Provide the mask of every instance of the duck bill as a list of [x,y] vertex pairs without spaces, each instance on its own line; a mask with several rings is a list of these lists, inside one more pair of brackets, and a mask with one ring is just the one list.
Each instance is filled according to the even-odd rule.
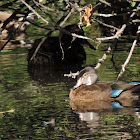
[[75,89],[82,85],[82,78],[78,79],[78,80],[76,84],[73,88],[74,89]]

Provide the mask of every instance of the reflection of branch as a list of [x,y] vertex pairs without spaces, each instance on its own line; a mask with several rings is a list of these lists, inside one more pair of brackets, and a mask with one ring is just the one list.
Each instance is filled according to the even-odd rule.
[[122,66],[122,69],[119,74],[117,78],[117,81],[119,79],[125,70],[125,68],[129,61],[131,57],[135,47],[140,35],[140,26],[138,27],[137,36],[133,43],[129,54],[125,62]]

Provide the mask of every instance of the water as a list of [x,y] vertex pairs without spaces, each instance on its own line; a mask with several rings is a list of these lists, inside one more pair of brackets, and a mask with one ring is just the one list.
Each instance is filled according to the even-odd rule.
[[[69,95],[70,90],[74,85],[76,81],[73,79],[63,76],[64,73],[69,73],[70,68],[61,69],[57,68],[40,67],[35,69],[30,67],[28,67],[26,59],[28,50],[28,47],[15,47],[13,48],[5,48],[0,54],[0,128],[0,139],[18,139],[36,139],[49,140],[54,139],[59,140],[65,139],[69,140],[82,139],[82,140],[89,139],[105,140],[132,139],[140,139],[139,135],[140,133],[140,115],[139,117],[140,102],[138,101],[134,103],[130,102],[127,102],[127,107],[119,108],[112,108],[111,104],[106,102],[96,102],[88,104],[82,104],[79,106],[70,102]],[[129,48],[131,47],[131,43],[129,44],[118,44],[118,51],[115,52],[114,59],[114,64],[111,60],[111,56],[110,54],[98,71],[101,81],[115,81],[120,70],[129,52]],[[125,72],[119,80],[132,81],[140,81],[140,48],[137,46]],[[82,66],[95,65],[102,56],[109,44],[103,44],[96,52],[86,49],[87,53],[87,62]],[[73,73],[77,70],[73,68]]]

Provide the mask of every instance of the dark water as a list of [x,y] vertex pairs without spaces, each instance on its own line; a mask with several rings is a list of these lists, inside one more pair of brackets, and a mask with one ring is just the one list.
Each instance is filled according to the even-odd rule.
[[[78,107],[74,104],[71,104],[69,100],[69,93],[76,81],[73,79],[63,76],[64,73],[69,73],[70,70],[77,71],[75,68],[65,68],[65,69],[45,67],[29,68],[26,60],[28,49],[27,47],[18,47],[13,49],[5,48],[0,54],[0,138],[5,140],[10,139],[36,139],[49,140],[53,139],[60,140],[64,139],[68,140],[89,139],[106,139],[113,140],[124,139],[122,140],[131,139],[140,139],[140,114],[139,116],[140,105],[139,101],[132,103],[131,101],[126,103],[128,107],[118,108],[112,108],[111,103],[97,102],[91,103],[88,107],[84,104]],[[118,51],[115,52],[114,59],[114,63],[111,59],[112,55],[110,54],[107,59],[98,71],[100,77],[100,81],[115,81],[120,69],[128,54],[132,43],[124,44],[118,43]],[[136,46],[134,53],[127,67],[125,72],[120,79],[124,81],[140,81],[140,47]],[[86,49],[87,53],[87,62],[82,66],[95,65],[110,44],[103,44],[96,52]]]

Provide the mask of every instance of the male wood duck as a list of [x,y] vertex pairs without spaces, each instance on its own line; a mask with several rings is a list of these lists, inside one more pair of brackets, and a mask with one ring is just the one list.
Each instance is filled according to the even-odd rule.
[[71,91],[69,97],[70,95],[70,99],[74,101],[88,101],[103,100],[107,100],[111,101],[115,100],[132,99],[138,99],[138,95],[135,94],[138,93],[139,93],[140,96],[140,82],[135,82],[127,83],[123,82],[109,83],[105,83],[97,82],[99,78],[98,79],[98,75],[95,69],[91,67],[87,67],[80,71],[80,72],[77,78],[77,82],[76,84]]

